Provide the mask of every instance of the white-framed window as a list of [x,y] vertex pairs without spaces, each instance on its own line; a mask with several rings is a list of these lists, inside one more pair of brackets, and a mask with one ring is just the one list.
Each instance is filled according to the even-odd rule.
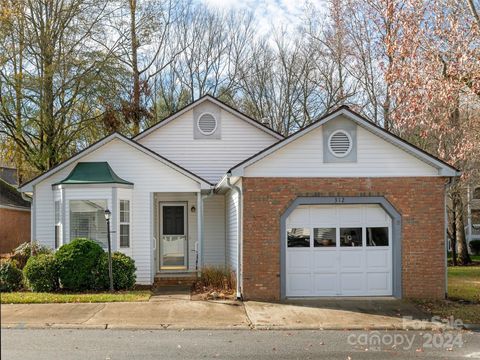
[[119,224],[120,228],[120,248],[126,248],[130,247],[130,200],[120,200],[120,220]]
[[62,228],[61,223],[61,201],[57,199],[54,203],[55,219],[54,221],[55,225],[55,249],[58,249],[60,245],[61,239]]
[[107,248],[107,227],[104,212],[107,207],[107,200],[105,199],[95,200],[70,200],[69,204],[70,214],[70,241],[76,238],[87,238],[97,242],[105,249]]

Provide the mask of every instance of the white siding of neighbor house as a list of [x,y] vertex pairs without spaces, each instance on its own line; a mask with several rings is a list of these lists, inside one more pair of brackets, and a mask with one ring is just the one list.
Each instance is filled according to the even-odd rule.
[[[132,192],[131,217],[132,224],[131,253],[137,268],[137,282],[143,284],[150,284],[152,280],[153,226],[151,220],[153,207],[151,193],[156,192],[198,192],[200,188],[199,183],[188,178],[177,171],[135,148],[118,139],[114,139],[91,153],[80,159],[80,161],[107,161],[118,176],[135,184]],[[62,180],[68,175],[76,164],[70,165],[35,185],[34,193],[36,208],[35,217],[36,232],[34,239],[45,245],[54,248],[54,201],[52,184]],[[98,197],[95,188],[85,187],[82,192],[84,196]]]
[[323,163],[322,125],[245,168],[245,177],[385,177],[394,176],[398,177],[407,176],[438,176],[438,170],[360,126],[357,126],[357,161],[350,163]]
[[[229,190],[225,196],[226,218],[226,263],[232,270],[237,271],[238,265],[238,246],[239,236],[238,232],[239,210],[239,197],[237,192],[233,190]],[[238,182],[236,185],[241,188],[241,182]]]
[[138,142],[183,167],[211,182],[215,183],[221,179],[230,168],[268,146],[278,141],[278,139],[228,112],[221,109],[221,139],[194,139],[193,128],[193,109],[187,112],[144,137],[138,140]]
[[226,263],[225,258],[226,245],[225,240],[225,199],[224,195],[214,195],[204,200],[204,255],[203,257],[205,265],[225,266]]

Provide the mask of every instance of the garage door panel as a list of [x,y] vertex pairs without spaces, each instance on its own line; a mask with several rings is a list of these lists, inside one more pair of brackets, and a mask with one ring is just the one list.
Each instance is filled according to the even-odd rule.
[[349,270],[362,271],[364,266],[364,261],[361,249],[360,251],[351,249],[340,251],[340,268],[345,270]]
[[380,292],[383,294],[388,294],[391,292],[390,279],[391,277],[389,272],[371,272],[367,274],[367,292]]
[[365,221],[369,223],[382,223],[386,224],[390,222],[390,218],[386,212],[379,206],[366,206],[365,209]]
[[310,212],[310,218],[312,223],[319,225],[328,225],[335,224],[337,220],[337,214],[336,210],[328,206],[312,206]]
[[310,251],[306,250],[299,250],[295,251],[290,251],[287,257],[287,266],[290,271],[296,273],[301,272],[305,272],[309,273],[311,268],[311,257],[312,255]]
[[362,224],[362,212],[358,210],[360,209],[358,207],[354,206],[355,207],[347,206],[342,206],[338,207],[338,220],[341,226],[348,226]]
[[308,207],[299,207],[288,217],[287,221],[287,225],[296,224],[309,224],[310,222],[310,214],[309,216],[310,211]]
[[333,296],[337,295],[337,288],[338,284],[337,277],[337,272],[331,273],[313,274],[313,278],[314,294],[318,296]]
[[335,248],[333,251],[327,250],[312,251],[312,265],[313,271],[318,271],[322,270],[327,271],[331,270],[336,271],[337,265],[337,258]]
[[287,290],[290,295],[297,296],[301,296],[312,295],[312,286],[311,277],[310,273],[308,274],[289,274],[287,281]]
[[382,250],[370,250],[370,249],[366,251],[366,262],[367,270],[378,269],[389,269],[391,265],[390,257],[390,253],[388,249]]
[[357,294],[361,292],[364,292],[365,288],[365,281],[363,273],[351,272],[353,273],[340,273],[340,290],[341,294],[349,294],[353,293]]

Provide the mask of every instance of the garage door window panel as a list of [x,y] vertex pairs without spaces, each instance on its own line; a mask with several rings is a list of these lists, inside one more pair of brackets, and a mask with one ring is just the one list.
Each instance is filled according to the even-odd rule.
[[360,228],[340,228],[340,246],[343,247],[361,247],[363,243],[362,230],[361,226]]
[[366,230],[366,234],[367,246],[371,247],[372,246],[380,247],[381,246],[389,246],[389,231],[388,227],[367,227]]
[[299,227],[295,228],[291,228],[287,230],[287,244],[289,248],[295,248],[310,247],[310,229],[308,228],[302,228]]
[[336,247],[336,228],[314,228],[313,231],[314,247]]

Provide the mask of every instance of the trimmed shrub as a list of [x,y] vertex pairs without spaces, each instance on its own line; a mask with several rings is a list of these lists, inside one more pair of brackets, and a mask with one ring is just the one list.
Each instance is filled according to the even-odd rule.
[[[112,254],[112,264],[113,284],[115,290],[128,290],[134,287],[136,280],[136,269],[134,260],[128,256],[120,252],[116,252]],[[109,289],[108,255],[108,253],[104,253],[101,259],[98,269],[97,284],[96,288],[99,290]]]
[[207,266],[202,268],[201,275],[199,281],[202,286],[210,288],[221,289],[234,289],[236,285],[235,276],[234,272],[228,267],[220,266]]
[[16,248],[12,252],[12,259],[17,260],[18,268],[23,269],[27,262],[30,257],[41,254],[51,254],[52,250],[45,246],[38,244],[38,242],[26,242],[21,244]]
[[0,292],[7,292],[16,291],[21,289],[23,285],[23,279],[22,272],[17,266],[16,261],[10,259],[5,261],[0,262]]
[[50,292],[58,290],[58,270],[55,258],[53,254],[42,254],[30,257],[25,266],[23,272],[27,286],[32,290],[36,292]]
[[475,255],[479,255],[480,253],[480,240],[471,240],[469,243],[469,245],[471,252]]
[[104,253],[103,249],[95,242],[91,240],[83,238],[78,238],[65,245],[61,246],[55,254],[55,258],[58,266],[58,272],[60,284],[63,289],[74,291],[90,290],[95,288],[97,272],[100,261]]

